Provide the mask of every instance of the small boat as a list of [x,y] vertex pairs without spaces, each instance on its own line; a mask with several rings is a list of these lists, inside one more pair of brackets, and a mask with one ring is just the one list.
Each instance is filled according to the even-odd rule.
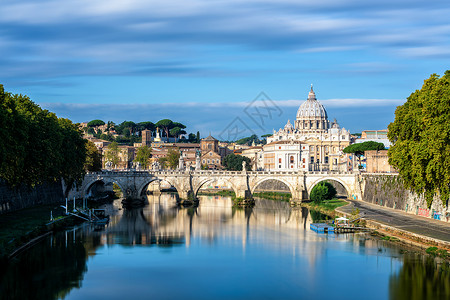
[[106,211],[103,209],[92,209],[90,215],[90,222],[99,225],[105,225],[109,223],[109,215],[106,215]]

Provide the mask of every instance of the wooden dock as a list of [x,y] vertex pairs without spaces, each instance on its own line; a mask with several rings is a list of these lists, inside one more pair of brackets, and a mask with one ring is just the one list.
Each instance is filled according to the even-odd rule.
[[368,231],[368,228],[349,226],[339,226],[335,227],[329,224],[325,223],[311,223],[310,225],[310,229],[316,232],[321,233],[326,233],[330,232],[337,233],[351,233],[359,231]]

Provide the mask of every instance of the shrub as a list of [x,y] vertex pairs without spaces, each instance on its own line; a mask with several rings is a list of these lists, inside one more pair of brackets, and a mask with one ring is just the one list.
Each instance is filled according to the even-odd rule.
[[328,182],[321,182],[312,189],[310,197],[311,200],[318,204],[325,200],[329,200],[336,196],[336,189]]

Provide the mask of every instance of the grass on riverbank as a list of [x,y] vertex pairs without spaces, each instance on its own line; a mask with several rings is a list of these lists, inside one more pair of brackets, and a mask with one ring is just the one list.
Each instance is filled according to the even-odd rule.
[[[36,237],[48,231],[49,230],[46,225],[50,222],[51,211],[54,219],[62,218],[65,214],[65,210],[60,205],[62,204],[50,204],[48,205],[41,205],[6,213],[0,215],[0,259],[11,254],[14,250]],[[107,201],[88,201],[88,207],[97,207]],[[77,207],[82,206],[82,200],[77,200]],[[73,204],[69,203],[69,209],[71,209]]]
[[198,195],[202,195],[213,196],[213,195],[228,196],[235,197],[235,192],[231,190],[201,190],[196,194]]
[[336,208],[346,205],[348,202],[344,200],[336,198],[334,198],[330,200],[325,200],[318,204],[313,202],[308,202],[300,204],[312,210],[315,210],[334,217]]
[[293,196],[289,193],[275,192],[255,192],[253,195],[253,196],[261,198],[273,200],[277,200],[289,202],[292,197]]
[[56,218],[62,216],[65,210],[57,205],[53,204],[51,205],[43,205],[7,213],[0,215],[0,256],[8,255],[10,253],[17,247],[40,234],[43,232],[43,227],[50,222],[50,212],[53,211],[53,217]]

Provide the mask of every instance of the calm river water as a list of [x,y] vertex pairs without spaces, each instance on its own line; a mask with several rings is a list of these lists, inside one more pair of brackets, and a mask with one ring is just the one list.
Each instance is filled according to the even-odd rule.
[[147,206],[136,209],[123,209],[119,200],[107,207],[112,216],[110,224],[104,230],[84,225],[50,237],[19,256],[5,272],[0,285],[0,299],[216,299],[450,299],[450,272],[448,266],[429,257],[414,253],[364,234],[317,234],[309,229],[309,224],[320,217],[304,208],[293,209],[285,202],[258,199],[253,209],[233,209],[231,198],[219,196],[201,196],[198,208],[179,208],[172,194],[163,194],[159,196],[149,196]]

